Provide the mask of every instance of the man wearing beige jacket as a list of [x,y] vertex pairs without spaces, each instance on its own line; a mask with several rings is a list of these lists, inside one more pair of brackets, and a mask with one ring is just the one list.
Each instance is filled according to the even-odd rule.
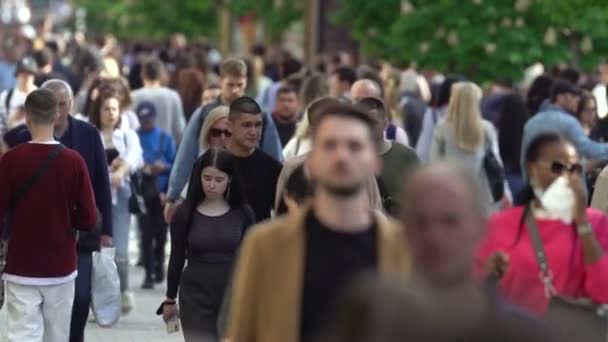
[[377,153],[373,135],[374,121],[368,114],[350,105],[336,104],[324,108],[319,114],[312,132],[313,149],[306,164],[316,187],[312,202],[308,207],[298,212],[252,228],[242,247],[236,269],[227,338],[234,342],[249,341],[278,342],[305,341],[313,339],[322,328],[331,304],[350,281],[361,272],[372,271],[384,276],[402,276],[409,273],[409,256],[405,249],[398,225],[372,210],[365,189],[366,181],[376,173],[378,165]]

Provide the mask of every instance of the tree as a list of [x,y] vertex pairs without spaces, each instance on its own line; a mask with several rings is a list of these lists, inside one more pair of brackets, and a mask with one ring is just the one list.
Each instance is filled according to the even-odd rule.
[[269,35],[269,40],[275,42],[280,41],[282,33],[286,31],[292,23],[303,18],[303,2],[295,0],[260,0],[256,1],[246,0],[230,0],[228,4],[229,8],[236,17],[240,17],[249,14],[253,14],[258,19],[262,19],[266,35]]
[[131,0],[127,1],[103,0],[75,0],[76,5],[87,10],[86,20],[89,31],[100,33],[112,33],[120,38],[138,38],[156,40],[163,39],[175,32],[180,32],[190,37],[213,36],[217,33],[218,22],[217,7],[217,1],[211,0],[181,0],[177,1],[157,0]]
[[581,63],[585,68],[593,65],[602,54],[608,51],[606,40],[608,32],[603,23],[608,22],[608,8],[599,0],[439,0],[432,1],[420,0],[385,0],[381,1],[350,0],[342,2],[343,10],[336,20],[351,28],[356,39],[360,40],[366,54],[401,64],[413,61],[422,68],[461,73],[479,81],[486,81],[498,77],[511,77],[518,80],[527,66],[538,61],[548,65],[566,62]]

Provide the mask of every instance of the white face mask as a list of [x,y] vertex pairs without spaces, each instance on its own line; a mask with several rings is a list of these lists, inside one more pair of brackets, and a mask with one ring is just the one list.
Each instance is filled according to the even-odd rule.
[[535,195],[549,216],[550,219],[559,219],[568,224],[572,224],[575,202],[575,195],[569,184],[568,180],[564,175],[558,178],[544,191],[538,187],[533,185],[533,190]]

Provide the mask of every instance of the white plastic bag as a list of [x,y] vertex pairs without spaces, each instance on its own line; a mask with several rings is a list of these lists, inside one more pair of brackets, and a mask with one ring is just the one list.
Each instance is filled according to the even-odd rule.
[[117,323],[120,317],[121,311],[121,304],[120,281],[116,265],[114,261],[115,248],[102,248],[100,252],[93,252],[92,259],[92,276],[91,283],[92,297],[91,306],[97,322],[102,327],[110,327]]

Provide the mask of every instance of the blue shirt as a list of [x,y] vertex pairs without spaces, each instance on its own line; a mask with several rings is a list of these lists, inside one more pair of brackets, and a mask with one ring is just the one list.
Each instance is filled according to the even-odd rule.
[[176,155],[176,146],[171,136],[167,132],[163,131],[159,128],[156,127],[149,131],[138,130],[138,134],[143,152],[143,156],[145,165],[149,165],[153,164],[157,161],[161,161],[167,166],[167,170],[161,174],[157,175],[157,180],[158,188],[162,192],[167,192],[169,177]]
[[[62,137],[58,140],[65,146],[78,152],[83,158],[86,163],[94,192],[96,204],[102,216],[102,234],[112,236],[112,203],[107,161],[100,135],[96,127],[88,123],[68,116],[68,128]],[[22,125],[13,129],[5,134],[4,138],[7,144],[11,148],[31,140],[31,136],[26,126]]]
[[549,105],[544,111],[540,112],[531,118],[526,124],[524,128],[521,157],[522,173],[525,179],[525,157],[529,145],[535,137],[545,133],[555,133],[561,135],[573,143],[577,149],[580,156],[584,158],[596,160],[608,160],[608,143],[599,143],[592,140],[586,135],[580,122],[572,115],[555,105]]

